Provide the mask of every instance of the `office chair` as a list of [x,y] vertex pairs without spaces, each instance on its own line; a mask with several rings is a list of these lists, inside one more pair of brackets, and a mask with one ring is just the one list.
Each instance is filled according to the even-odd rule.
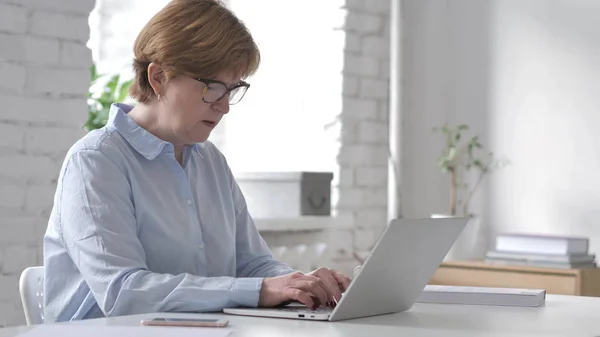
[[44,267],[42,266],[27,267],[21,274],[19,282],[19,290],[27,325],[44,324],[43,309],[43,295]]

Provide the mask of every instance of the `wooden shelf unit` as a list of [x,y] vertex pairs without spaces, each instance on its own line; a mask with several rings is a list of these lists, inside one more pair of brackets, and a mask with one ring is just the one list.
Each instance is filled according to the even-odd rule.
[[546,289],[548,294],[556,294],[600,297],[600,268],[580,269],[555,269],[525,266],[513,266],[488,264],[480,261],[448,261],[441,264],[429,283],[435,285],[471,286],[515,288]]

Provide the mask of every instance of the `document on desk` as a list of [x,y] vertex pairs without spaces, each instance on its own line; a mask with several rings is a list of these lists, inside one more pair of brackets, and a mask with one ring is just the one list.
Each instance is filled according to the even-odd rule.
[[180,327],[159,327],[137,326],[108,326],[55,324],[57,325],[39,325],[24,333],[18,335],[17,337],[53,337],[57,336],[64,337],[79,337],[83,336],[88,337],[170,337],[174,336],[181,337],[225,337],[230,335],[234,331],[228,328]]
[[473,305],[507,306],[530,307],[535,307],[539,306],[545,302],[546,292],[544,289],[528,289],[506,288],[481,287],[448,286],[434,285],[427,285],[416,302],[427,303],[462,304]]

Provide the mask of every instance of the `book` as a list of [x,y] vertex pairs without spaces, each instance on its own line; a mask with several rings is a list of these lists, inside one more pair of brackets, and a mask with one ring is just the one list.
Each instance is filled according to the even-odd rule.
[[497,235],[496,240],[496,251],[556,255],[580,255],[587,254],[589,245],[589,239],[584,237],[563,236],[546,234],[505,233]]
[[589,263],[593,263],[595,260],[595,254],[560,255],[556,255],[525,253],[498,251],[491,250],[486,253],[486,258],[492,259],[509,260],[529,262],[558,263],[574,264]]
[[546,289],[530,289],[508,288],[478,287],[452,286],[436,285],[427,285],[417,300],[418,303],[454,304],[500,306],[537,307],[545,302],[546,294]]
[[597,266],[595,262],[575,263],[567,263],[551,262],[537,261],[517,260],[495,259],[490,258],[486,258],[484,261],[485,263],[497,265],[508,266],[512,265],[515,266],[523,266],[532,267],[562,269],[581,269],[596,268]]

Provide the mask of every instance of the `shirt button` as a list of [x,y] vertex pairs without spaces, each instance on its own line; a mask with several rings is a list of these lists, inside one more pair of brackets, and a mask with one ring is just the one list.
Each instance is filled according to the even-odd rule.
[[188,206],[191,206],[192,202],[191,199],[187,199],[186,202]]

